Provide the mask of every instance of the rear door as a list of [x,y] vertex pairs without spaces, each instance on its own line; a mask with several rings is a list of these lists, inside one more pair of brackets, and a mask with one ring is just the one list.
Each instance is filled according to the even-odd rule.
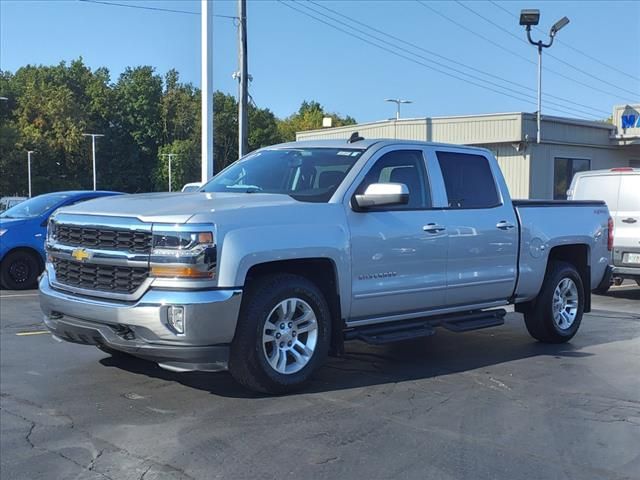
[[499,185],[496,179],[503,180],[497,164],[481,153],[462,149],[436,148],[434,152],[445,189],[447,206],[446,224],[449,238],[446,305],[450,307],[472,305],[505,300],[511,296],[515,287],[517,264],[518,232],[517,219],[508,194],[503,195],[501,191],[506,191],[506,184]]
[[624,173],[620,175],[620,185],[617,209],[614,216],[614,265],[622,267],[631,267],[640,268],[640,173]]

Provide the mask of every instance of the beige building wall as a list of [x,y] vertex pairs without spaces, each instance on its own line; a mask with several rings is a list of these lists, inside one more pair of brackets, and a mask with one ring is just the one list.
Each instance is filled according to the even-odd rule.
[[[497,159],[513,198],[553,199],[554,181],[554,159],[558,157],[588,159],[592,170],[628,166],[640,168],[640,140],[635,129],[630,128],[625,131],[626,136],[622,136],[619,126],[602,122],[594,122],[549,116],[542,116],[542,144],[536,144],[536,115],[528,113],[505,113],[497,114],[390,120],[297,133],[297,140],[331,139],[347,139],[355,131],[365,138],[384,138],[414,140],[478,146],[491,150]],[[613,116],[617,119],[623,115],[639,115],[640,105],[617,108]]]
[[596,147],[550,144],[540,144],[542,145],[532,144],[527,147],[531,150],[532,161],[529,192],[531,198],[546,199],[553,199],[555,157],[567,158],[586,159],[590,160],[590,170],[608,169],[618,167],[634,166],[633,159],[640,156],[640,145],[636,148],[624,147],[596,148]]

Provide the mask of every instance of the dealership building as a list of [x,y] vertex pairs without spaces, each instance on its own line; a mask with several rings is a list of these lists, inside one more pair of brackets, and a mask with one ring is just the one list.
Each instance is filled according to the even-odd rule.
[[355,131],[365,138],[389,138],[469,145],[486,148],[495,154],[514,198],[561,199],[566,197],[566,191],[574,174],[579,171],[628,167],[640,168],[640,104],[613,107],[613,123],[590,121],[543,115],[541,119],[541,143],[536,143],[536,114],[522,112],[444,117],[395,119],[354,125],[301,132],[297,132],[297,140],[334,139],[347,139]]

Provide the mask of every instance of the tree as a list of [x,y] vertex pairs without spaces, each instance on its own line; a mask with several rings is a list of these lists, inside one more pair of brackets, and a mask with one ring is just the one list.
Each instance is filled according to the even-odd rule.
[[[92,189],[91,141],[82,133],[101,133],[106,135],[96,140],[97,172],[98,188],[134,193],[155,190],[167,191],[168,164],[162,153],[178,153],[172,166],[173,187],[177,189],[188,182],[200,179],[200,91],[191,84],[181,82],[178,72],[172,69],[162,78],[149,66],[127,68],[113,84],[106,68],[90,69],[80,57],[68,64],[63,62],[53,66],[39,66],[27,65],[18,69],[15,73],[0,71],[0,95],[10,98],[0,103],[0,195],[27,194],[27,150],[35,150],[32,160],[33,195],[67,189]],[[249,150],[296,138],[294,132],[313,128],[321,128],[323,116],[332,116],[335,125],[355,123],[353,118],[325,112],[320,103],[304,101],[298,112],[281,121],[268,109],[249,105]],[[237,101],[234,96],[219,92],[214,92],[214,111],[216,172],[238,159]]]
[[153,174],[157,160],[158,149],[161,144],[162,136],[162,80],[160,76],[155,74],[153,68],[149,66],[127,68],[114,87],[115,96],[113,118],[109,131],[121,143],[120,148],[123,156],[114,160],[123,167],[122,173],[127,175],[130,184],[135,185],[135,191],[150,191],[153,186]]
[[162,146],[159,150],[159,160],[154,175],[155,189],[161,191],[168,191],[168,166],[169,158],[165,155],[170,153],[175,154],[172,161],[172,191],[179,191],[185,183],[200,181],[200,144],[192,139],[185,140],[176,140],[171,144]]
[[322,122],[324,117],[331,117],[333,126],[351,125],[356,123],[354,119],[350,116],[342,117],[335,113],[326,112],[320,103],[313,101],[303,101],[299,110],[279,123],[280,134],[283,141],[294,141],[296,132],[322,128]]

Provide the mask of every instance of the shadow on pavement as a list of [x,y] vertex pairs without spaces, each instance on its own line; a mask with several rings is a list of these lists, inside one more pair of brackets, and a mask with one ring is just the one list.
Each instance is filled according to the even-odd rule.
[[[509,319],[506,326],[462,334],[457,334],[439,329],[437,334],[431,337],[381,346],[372,346],[357,342],[350,342],[345,345],[345,354],[338,358],[330,358],[325,367],[319,370],[311,383],[303,392],[323,392],[438,377],[533,357],[578,358],[594,355],[581,350],[588,346],[629,339],[637,336],[637,328],[621,329],[613,332],[593,318],[594,327],[588,333],[578,334],[571,343],[556,345],[543,344],[535,341],[526,333],[519,315]],[[163,370],[154,363],[130,357],[123,360],[108,356],[100,361],[105,366],[116,367],[134,373],[180,383],[185,386],[232,398],[253,398],[261,396],[246,391],[236,383],[228,372],[210,373],[203,372],[175,373]]]

